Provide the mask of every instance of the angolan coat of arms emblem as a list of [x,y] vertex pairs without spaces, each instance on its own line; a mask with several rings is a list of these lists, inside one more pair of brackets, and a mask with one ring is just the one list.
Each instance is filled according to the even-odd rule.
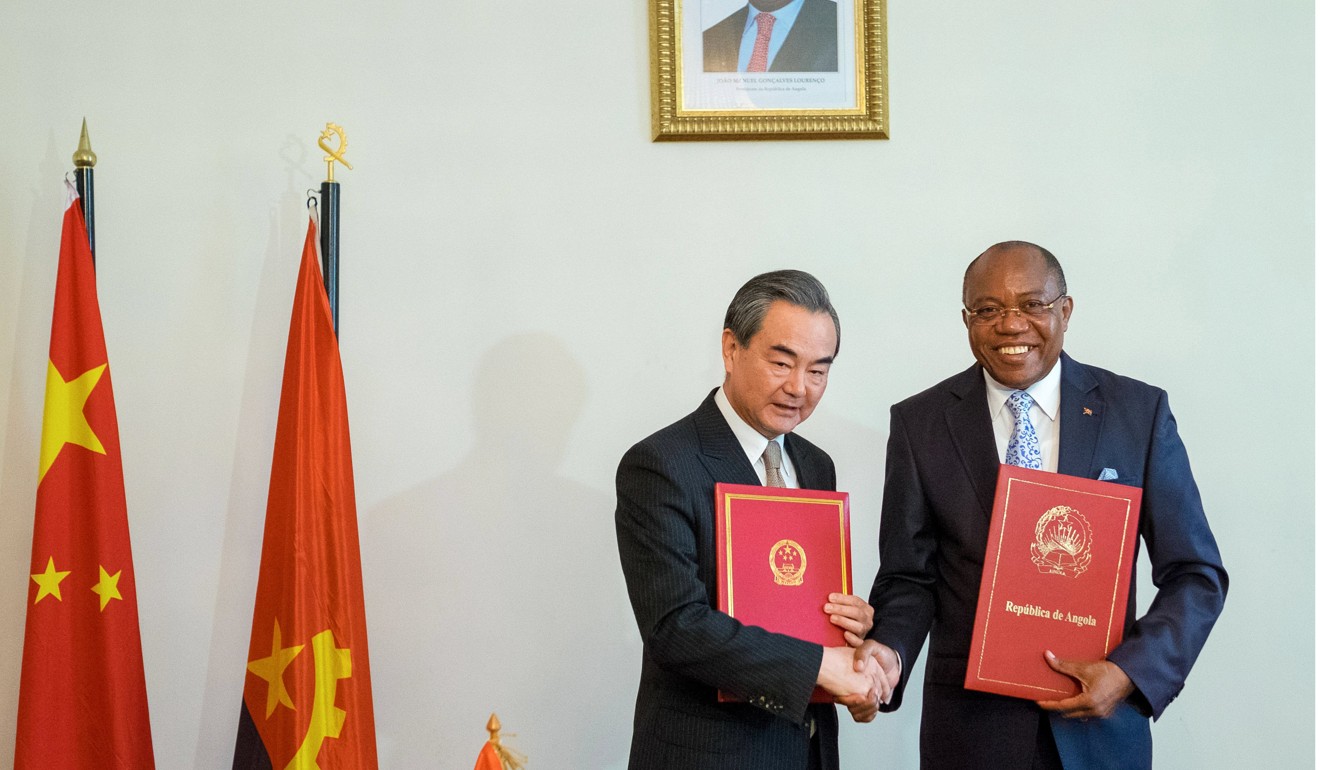
[[1065,575],[1075,578],[1086,571],[1091,561],[1092,533],[1090,524],[1080,511],[1065,505],[1060,505],[1050,509],[1041,516],[1035,527],[1035,540],[1031,547],[1032,561],[1041,573]]

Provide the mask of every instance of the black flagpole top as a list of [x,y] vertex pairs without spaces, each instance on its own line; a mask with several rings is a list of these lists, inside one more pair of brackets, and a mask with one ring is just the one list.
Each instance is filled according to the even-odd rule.
[[[324,159],[327,165],[327,179],[322,183],[320,191],[320,241],[323,277],[336,334],[339,330],[339,208],[339,183],[335,182],[333,174],[335,161],[342,163],[351,170],[353,166],[342,156],[349,146],[342,127],[334,123],[327,123],[318,140],[318,145],[326,154]],[[338,137],[338,147],[332,147],[328,142],[333,137]]]
[[75,167],[75,178],[85,222],[90,250],[95,263],[94,184],[93,185],[94,168],[97,158],[91,148],[86,120],[84,116],[78,148],[72,156]]

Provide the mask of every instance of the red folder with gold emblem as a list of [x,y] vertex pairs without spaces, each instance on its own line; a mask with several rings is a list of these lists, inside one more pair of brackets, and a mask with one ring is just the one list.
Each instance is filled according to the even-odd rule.
[[[842,629],[831,624],[823,609],[831,592],[851,594],[851,555],[848,493],[718,483],[715,490],[718,608],[746,625],[752,625],[826,646],[845,646]],[[833,698],[817,687],[812,702],[832,702]],[[720,700],[735,700],[721,693]]]
[[1075,680],[1051,670],[1042,656],[1049,649],[1060,659],[1103,660],[1122,639],[1139,520],[1142,489],[1130,486],[1004,465],[1000,469],[982,575],[978,605],[965,683],[967,688],[1034,700],[1054,700],[1070,697],[1080,692]]

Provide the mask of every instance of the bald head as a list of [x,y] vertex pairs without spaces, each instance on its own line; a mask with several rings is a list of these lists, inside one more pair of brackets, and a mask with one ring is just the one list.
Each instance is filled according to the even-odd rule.
[[970,279],[974,272],[1003,256],[1029,254],[1033,253],[1043,259],[1045,272],[1054,279],[1057,290],[1061,293],[1067,294],[1066,280],[1061,265],[1053,254],[1041,246],[1026,241],[1005,241],[991,246],[969,264],[964,275],[962,297],[965,306],[969,300],[967,295]]

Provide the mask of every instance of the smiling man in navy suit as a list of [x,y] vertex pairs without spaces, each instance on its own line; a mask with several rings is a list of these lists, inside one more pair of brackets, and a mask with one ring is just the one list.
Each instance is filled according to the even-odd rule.
[[[1149,719],[1159,717],[1181,689],[1221,610],[1229,584],[1164,390],[1071,359],[1062,347],[1074,305],[1057,258],[1034,243],[1009,242],[994,245],[968,266],[963,285],[963,319],[976,365],[892,407],[880,532],[880,567],[870,596],[876,623],[857,656],[873,656],[886,666],[902,666],[895,698],[880,710],[897,708],[926,636],[930,635],[921,720],[921,765],[927,770],[947,768],[1150,768],[1152,759]],[[1064,700],[1040,703],[963,689],[999,463],[1017,437],[1010,395],[1032,422],[1042,470],[1142,487],[1140,527],[1157,593],[1147,613],[1137,618],[1135,576],[1129,596],[1124,638],[1105,661],[1047,660],[1048,665],[1079,682],[1082,693]]]

